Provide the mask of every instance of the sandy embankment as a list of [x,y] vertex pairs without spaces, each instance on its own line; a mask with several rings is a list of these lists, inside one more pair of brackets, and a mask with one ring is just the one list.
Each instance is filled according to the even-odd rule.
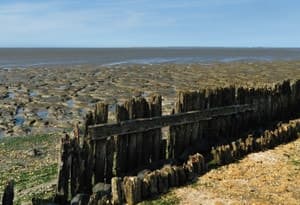
[[299,204],[300,198],[300,139],[287,144],[278,146],[274,149],[263,152],[253,153],[236,163],[230,164],[211,171],[198,178],[194,184],[176,189],[164,197],[176,197],[179,205],[188,205],[192,204],[197,205],[248,205],[252,204],[267,205],[278,204],[295,205]]

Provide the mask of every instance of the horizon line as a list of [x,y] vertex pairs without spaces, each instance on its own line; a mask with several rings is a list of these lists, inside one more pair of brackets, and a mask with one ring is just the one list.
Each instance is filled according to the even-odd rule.
[[46,47],[38,46],[13,46],[1,47],[0,45],[0,49],[128,49],[151,48],[155,49],[158,48],[162,49],[167,48],[165,49],[172,48],[221,48],[237,48],[235,49],[242,48],[246,48],[252,49],[250,48],[263,49],[277,49],[275,48],[282,49],[300,49],[300,47],[294,47],[274,46],[106,46],[100,47],[85,46],[87,47],[79,46],[44,46]]

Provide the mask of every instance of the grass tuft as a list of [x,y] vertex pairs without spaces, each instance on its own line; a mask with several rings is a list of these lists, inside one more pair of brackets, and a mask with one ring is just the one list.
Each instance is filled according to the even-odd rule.
[[[15,204],[19,204],[30,201],[34,197],[51,197],[55,188],[51,185],[57,176],[58,170],[58,163],[57,165],[58,154],[57,143],[59,143],[59,135],[51,134],[44,135],[37,135],[21,137],[8,137],[0,140],[0,197],[3,191],[5,183],[11,179],[15,181]],[[41,149],[42,153],[40,156],[33,156],[31,152],[33,148]]]

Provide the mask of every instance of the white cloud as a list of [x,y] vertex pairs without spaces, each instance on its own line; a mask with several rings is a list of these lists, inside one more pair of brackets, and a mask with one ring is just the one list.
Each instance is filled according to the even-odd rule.
[[192,8],[207,6],[214,4],[237,4],[243,2],[248,2],[252,0],[218,0],[206,1],[194,0],[184,1],[174,0],[167,3],[163,1],[141,0],[99,0],[92,3],[79,1],[61,1],[55,0],[53,1],[47,1],[20,3],[0,3],[0,46],[5,42],[14,42],[18,41],[33,42],[41,41],[42,42],[61,42],[85,40],[85,39],[92,40],[106,41],[115,38],[119,39],[126,35],[130,36],[135,32],[143,31],[145,35],[151,36],[147,31],[159,32],[163,31],[169,31],[172,26],[179,28],[181,24],[188,25],[196,19],[210,18],[212,14],[207,14],[207,12],[188,13],[182,17],[176,13],[170,13],[173,9]]
[[49,33],[56,35],[63,33],[67,33],[77,35],[76,33],[89,34],[95,34],[119,32],[123,30],[138,29],[142,27],[170,25],[176,21],[174,19],[169,17],[162,19],[154,13],[156,12],[146,11],[136,3],[141,1],[132,0],[125,3],[113,3],[109,1],[102,1],[92,7],[92,6],[85,5],[85,7],[80,7],[83,5],[72,2],[68,4],[61,2],[53,1],[49,3],[15,3],[3,5],[0,5],[0,23],[2,32],[0,32],[0,40],[6,37],[10,38],[14,36],[27,37],[41,35],[49,35]]
[[4,4],[0,5],[0,14],[5,15],[6,15],[27,14],[40,11],[47,10],[52,7],[56,6],[59,4],[56,2],[43,2],[33,3],[15,2],[17,3]]

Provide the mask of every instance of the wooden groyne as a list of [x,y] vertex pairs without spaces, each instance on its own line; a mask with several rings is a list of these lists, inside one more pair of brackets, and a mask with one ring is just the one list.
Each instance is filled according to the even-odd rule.
[[[144,170],[135,176],[125,176],[124,178],[116,177],[112,178],[111,182],[112,188],[112,204],[121,204],[126,203],[131,204],[135,204],[141,201],[157,195],[158,194],[166,193],[171,188],[180,186],[185,184],[208,170],[203,155],[198,153],[191,155],[180,165],[174,165],[168,164],[159,169],[152,170]],[[295,120],[277,126],[274,130],[267,130],[260,136],[248,136],[247,138],[234,141],[230,144],[222,145],[212,148],[211,152],[213,159],[210,163],[210,165],[221,165],[230,163],[241,158],[247,154],[252,152],[261,151],[271,148],[282,143],[286,143],[299,137],[300,127],[300,120]]]
[[241,147],[247,147],[246,153],[252,150],[259,151],[267,144],[275,145],[295,138],[298,132],[299,124],[293,128],[292,137],[283,139],[274,137],[254,138],[241,138],[249,131],[263,128],[271,122],[284,121],[297,117],[300,113],[300,81],[293,82],[285,81],[270,88],[248,88],[242,87],[236,88],[232,86],[213,90],[204,90],[189,92],[179,92],[176,105],[170,115],[162,115],[162,96],[153,96],[148,99],[142,98],[133,98],[122,104],[117,104],[115,115],[116,122],[108,124],[108,104],[97,104],[94,112],[87,115],[83,132],[76,126],[72,137],[66,134],[62,139],[61,158],[56,197],[56,203],[67,204],[71,198],[73,203],[105,204],[109,203],[120,204],[125,203],[134,204],[155,194],[165,192],[170,187],[184,184],[189,179],[205,170],[204,157],[211,158],[221,164],[229,162],[237,157],[227,153],[243,153]]

